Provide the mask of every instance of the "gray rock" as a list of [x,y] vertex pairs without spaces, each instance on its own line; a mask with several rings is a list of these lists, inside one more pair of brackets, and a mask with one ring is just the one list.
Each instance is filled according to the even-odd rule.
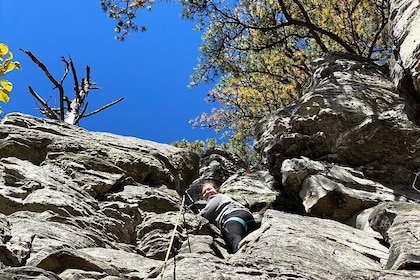
[[390,1],[390,10],[389,27],[391,39],[393,44],[393,48],[391,64],[391,75],[400,95],[406,99],[406,111],[410,119],[414,121],[416,124],[420,124],[420,64],[419,60],[420,56],[420,22],[419,5],[418,1],[399,0]]
[[[177,256],[176,265],[176,279],[194,279],[199,271],[201,279],[332,279],[343,271],[358,269],[380,269],[386,263],[388,255],[388,249],[384,246],[371,234],[330,220],[299,216],[277,211],[269,210],[265,213],[260,229],[248,236],[239,252],[222,260],[209,254],[183,254]],[[165,270],[163,279],[173,279],[173,263],[170,263]]]
[[[391,32],[396,45],[396,63],[391,69],[397,90],[384,69],[365,59],[350,55],[331,54],[317,61],[311,86],[303,97],[295,103],[265,117],[256,127],[256,147],[268,169],[247,173],[247,165],[239,157],[217,150],[209,151],[200,158],[194,153],[167,145],[139,139],[98,132],[90,132],[78,127],[21,114],[10,114],[0,121],[0,279],[74,280],[81,279],[119,280],[124,279],[157,279],[161,272],[164,279],[336,279],[416,279],[420,277],[419,206],[420,198],[418,176],[420,168],[419,140],[420,130],[409,120],[415,120],[418,71],[417,44],[418,7],[414,1],[391,0]],[[223,182],[221,190],[249,207],[261,222],[261,227],[243,239],[239,251],[234,255],[227,254],[219,230],[181,205],[185,190],[190,190],[195,200],[200,199],[199,184],[205,178],[215,178]]]
[[369,217],[372,228],[380,232],[385,239],[390,245],[390,255],[386,268],[392,270],[420,270],[420,205],[417,203],[400,203],[390,202],[388,203],[383,203],[376,207]]
[[401,270],[397,271],[389,270],[357,270],[343,273],[334,279],[337,280],[411,280],[420,278],[420,271],[407,271]]
[[396,195],[394,191],[379,183],[364,178],[362,173],[352,168],[310,160],[304,157],[300,159],[291,159],[283,161],[282,170],[282,183],[285,190],[289,193],[295,193],[294,197],[299,197],[297,203],[301,203],[301,207],[305,213],[310,214],[314,216],[333,219],[347,224],[351,218],[358,213],[364,210],[372,207],[383,201],[407,201],[408,199],[402,196]]
[[20,267],[10,267],[3,269],[5,270],[0,271],[0,279],[5,280],[17,280],[15,279],[24,280],[63,280],[53,272],[43,270],[43,269],[30,266],[22,266]]
[[279,191],[275,189],[277,183],[273,176],[267,171],[257,171],[250,173],[238,173],[230,177],[224,182],[220,188],[221,192],[231,197],[251,210],[257,218],[263,214],[265,210],[273,206],[279,195]]
[[[90,132],[81,128],[51,120],[40,119],[20,114],[8,114],[1,122],[0,141],[0,158],[14,157],[31,162],[35,165],[44,165],[48,164],[54,166],[56,170],[61,169],[76,182],[85,189],[89,190],[94,195],[102,195],[105,187],[121,187],[120,178],[132,177],[136,182],[154,186],[164,185],[171,186],[180,193],[197,177],[199,160],[198,155],[188,151],[168,145],[139,139],[98,132]],[[77,134],[77,141],[73,138]],[[110,186],[111,181],[116,183]]]
[[262,155],[272,175],[281,177],[282,173],[281,167],[284,159],[304,157],[356,168],[363,173],[366,178],[388,185],[393,185],[393,189],[401,194],[412,196],[418,198],[418,193],[410,188],[415,176],[412,170],[420,170],[419,151],[417,142],[420,136],[420,130],[408,119],[403,111],[403,100],[397,95],[391,82],[379,67],[365,60],[350,55],[332,54],[318,60],[311,87],[305,95],[294,104],[275,113],[276,117],[270,116],[262,120],[258,127],[262,132],[256,134],[256,147]]

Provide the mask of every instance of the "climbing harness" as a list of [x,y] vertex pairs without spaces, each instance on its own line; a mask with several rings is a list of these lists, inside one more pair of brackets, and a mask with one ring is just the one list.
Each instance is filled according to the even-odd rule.
[[234,216],[229,218],[225,221],[224,222],[224,226],[227,222],[232,221],[236,221],[242,224],[242,225],[245,229],[246,233],[248,230],[248,226],[246,221],[239,217]]

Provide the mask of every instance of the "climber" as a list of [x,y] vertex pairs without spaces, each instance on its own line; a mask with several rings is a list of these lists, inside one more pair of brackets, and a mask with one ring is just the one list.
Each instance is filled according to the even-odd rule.
[[252,214],[248,209],[238,202],[226,195],[219,193],[219,185],[217,181],[213,180],[206,180],[201,184],[202,198],[207,201],[206,206],[198,213],[202,216],[214,224],[221,230],[222,236],[226,244],[229,253],[234,253],[238,251],[240,241],[249,233],[256,229],[256,223]]

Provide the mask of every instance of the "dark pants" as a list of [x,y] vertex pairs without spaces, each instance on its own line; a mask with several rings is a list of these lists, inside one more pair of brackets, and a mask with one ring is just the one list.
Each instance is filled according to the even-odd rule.
[[[222,235],[227,247],[228,253],[234,253],[238,251],[239,244],[242,239],[249,233],[256,229],[256,224],[253,217],[250,213],[246,211],[239,210],[234,212],[227,215],[224,219],[224,223],[221,230]],[[246,223],[246,227],[240,222],[236,220],[232,220],[226,221],[232,217],[237,217],[241,219]]]

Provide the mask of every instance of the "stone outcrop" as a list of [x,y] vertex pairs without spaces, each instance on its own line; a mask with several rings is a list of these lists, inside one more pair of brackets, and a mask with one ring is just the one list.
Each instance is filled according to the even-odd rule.
[[[200,158],[193,153],[167,145],[133,138],[88,131],[73,126],[20,114],[9,114],[0,122],[0,173],[0,225],[1,279],[159,279],[207,279],[361,279],[365,277],[389,279],[411,279],[420,277],[419,222],[420,207],[416,181],[418,128],[409,121],[403,112],[403,100],[394,92],[391,81],[375,66],[354,57],[332,55],[320,61],[310,91],[295,104],[269,116],[259,124],[262,132],[257,134],[257,143],[268,169],[248,173],[245,164],[232,155],[214,149]],[[200,181],[219,176],[223,182],[221,190],[250,207],[261,226],[243,240],[241,250],[230,256],[226,251],[218,229],[186,208],[180,220],[179,215],[184,192],[189,191],[198,199],[197,190]],[[174,239],[169,261],[164,262],[172,235]],[[335,88],[332,81],[347,85]]]
[[[57,273],[74,266],[80,269],[117,272],[113,267],[118,261],[99,262],[95,254],[101,254],[110,259],[121,259],[123,252],[128,254],[124,262],[129,261],[135,254],[136,263],[143,263],[155,267],[157,262],[152,259],[160,258],[166,253],[166,244],[162,246],[155,242],[154,237],[165,238],[165,234],[169,236],[173,225],[171,211],[178,211],[180,204],[180,197],[178,193],[184,190],[198,174],[198,155],[171,146],[138,139],[101,133],[92,133],[77,127],[17,114],[5,117],[1,123],[0,193],[2,257],[2,266],[33,266]],[[157,219],[161,229],[156,233],[149,228]]]
[[406,110],[408,117],[417,124],[420,124],[420,34],[420,2],[409,0],[392,0],[390,3],[390,17],[389,32],[393,43],[391,75],[400,95],[406,99]]
[[391,244],[389,258],[386,267],[393,270],[401,269],[408,270],[418,270],[420,266],[420,238],[419,240],[420,231],[419,227],[420,219],[418,216],[418,204],[389,202],[387,203],[382,203],[374,208],[374,212],[370,216],[370,223],[375,230],[381,233],[387,243]]
[[[368,232],[376,232],[381,234],[384,244],[389,244],[389,257],[382,269],[393,270],[419,270],[420,254],[418,250],[419,243],[419,205],[420,195],[417,179],[420,170],[418,141],[420,130],[404,113],[404,101],[398,94],[391,81],[382,68],[366,60],[345,54],[331,54],[316,61],[311,87],[307,93],[297,102],[279,110],[260,121],[256,131],[256,148],[262,156],[269,171],[281,184],[281,193],[296,203],[302,213],[312,216],[334,220]],[[371,273],[376,277],[392,277],[383,271]],[[345,273],[337,279],[353,279],[352,273]],[[394,277],[413,277],[408,271]]]
[[[418,28],[418,1],[392,0],[391,5],[391,33],[396,46],[395,57],[390,76],[384,67],[353,55],[332,53],[315,61],[311,86],[300,100],[265,117],[256,125],[255,148],[262,155],[264,169],[250,172],[245,162],[232,154],[215,149],[198,156],[190,151],[150,141],[98,132],[91,132],[75,126],[16,113],[5,116],[0,122],[0,279],[49,279],[60,280],[93,279],[112,280],[135,279],[296,279],[354,280],[391,279],[403,280],[420,279],[420,129],[416,124],[416,95],[418,91]],[[222,182],[221,190],[250,208],[260,227],[244,239],[237,253],[228,255],[218,229],[191,211],[192,207],[204,207],[204,202],[200,200],[200,183],[208,177]]]
[[263,155],[272,174],[281,176],[281,166],[285,159],[302,156],[346,166],[357,167],[367,178],[386,184],[391,184],[400,189],[400,195],[412,191],[411,184],[414,180],[415,172],[420,170],[418,142],[420,131],[407,117],[403,110],[404,102],[396,93],[392,83],[380,68],[369,62],[349,55],[332,54],[317,60],[311,88],[298,102],[278,111],[274,116],[269,116],[259,123],[256,147]]

